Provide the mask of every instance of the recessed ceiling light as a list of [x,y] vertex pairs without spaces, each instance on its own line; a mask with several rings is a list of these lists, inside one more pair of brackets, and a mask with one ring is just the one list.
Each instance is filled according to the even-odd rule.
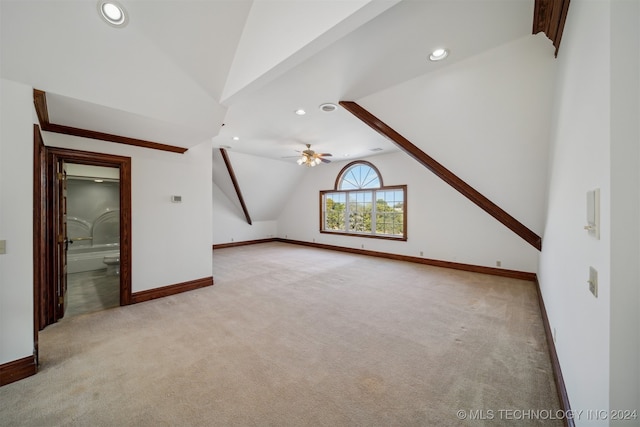
[[332,112],[336,110],[337,108],[337,106],[335,104],[331,103],[324,103],[319,106],[319,109],[324,112]]
[[128,21],[128,16],[123,6],[116,1],[108,0],[99,0],[98,3],[98,10],[100,15],[105,22],[114,27],[121,28],[127,25]]
[[438,61],[443,59],[447,57],[449,52],[448,49],[443,48],[439,48],[437,49],[436,49],[430,54],[429,59],[432,61]]
[[99,183],[101,183],[105,181],[102,179],[94,179],[94,182]]
[[237,141],[241,138],[237,136],[233,136],[232,139],[235,141]]
[[296,111],[295,109],[295,114],[301,116],[306,114],[306,111],[303,109],[297,109]]

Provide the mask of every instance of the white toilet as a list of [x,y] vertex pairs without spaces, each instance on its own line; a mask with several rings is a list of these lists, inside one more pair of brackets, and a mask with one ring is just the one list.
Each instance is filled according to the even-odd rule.
[[107,273],[106,271],[107,276],[114,276],[120,274],[120,258],[119,253],[118,255],[104,256],[103,263],[107,265]]

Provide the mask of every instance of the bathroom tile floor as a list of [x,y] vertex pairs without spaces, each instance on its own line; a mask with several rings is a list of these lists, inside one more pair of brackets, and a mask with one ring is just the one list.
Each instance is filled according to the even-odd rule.
[[67,305],[65,313],[65,317],[69,317],[93,312],[119,306],[119,284],[120,276],[110,276],[106,275],[106,269],[68,274],[67,277]]

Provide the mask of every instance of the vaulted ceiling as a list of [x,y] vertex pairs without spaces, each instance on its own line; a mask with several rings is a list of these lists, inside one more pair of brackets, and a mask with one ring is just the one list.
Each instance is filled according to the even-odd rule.
[[[96,0],[44,1],[1,0],[1,76],[24,83],[46,92],[51,123],[154,141],[186,148],[208,141],[233,151],[287,161],[308,143],[321,152],[332,152],[335,159],[360,157],[396,149],[394,145],[362,126],[340,107],[333,114],[319,111],[321,103],[355,100],[531,34],[534,0],[479,0],[457,1],[418,0],[282,1],[256,0],[224,0],[120,1],[130,16],[126,28],[113,28],[100,19]],[[428,55],[436,47],[448,47],[451,55],[443,62],[429,62]],[[305,117],[293,114],[298,107],[307,110]]]
[[[225,148],[234,163],[253,218],[260,220],[275,219],[290,189],[301,176],[301,168],[295,168],[296,155],[309,143],[315,151],[333,153],[332,160],[343,161],[399,151],[397,146],[362,123],[339,105],[333,113],[320,110],[321,104],[375,98],[389,88],[427,76],[441,74],[496,49],[531,37],[532,31],[550,33],[557,48],[563,27],[557,21],[566,15],[567,0],[215,0],[119,1],[129,16],[124,28],[114,28],[101,19],[98,0],[0,0],[0,73],[3,78],[24,83],[46,93],[49,121],[59,127],[78,128],[168,145],[180,151],[206,142],[213,145],[213,182],[242,210],[218,149]],[[264,201],[261,186],[247,185],[261,180],[252,178],[258,164],[263,173],[268,168],[280,181],[271,187],[283,190]],[[447,48],[450,54],[444,61],[429,61],[429,55],[435,48]],[[385,107],[392,114],[405,106],[395,103]],[[307,112],[301,116],[293,113],[300,108]]]

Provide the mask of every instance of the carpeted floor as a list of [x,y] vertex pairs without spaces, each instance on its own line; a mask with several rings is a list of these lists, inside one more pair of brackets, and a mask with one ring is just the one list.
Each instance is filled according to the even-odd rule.
[[559,409],[534,285],[529,282],[277,243],[214,250],[214,286],[140,304],[71,317],[45,329],[40,335],[41,368],[37,375],[0,388],[0,426],[440,426],[562,425],[562,421],[517,420],[518,411]]

